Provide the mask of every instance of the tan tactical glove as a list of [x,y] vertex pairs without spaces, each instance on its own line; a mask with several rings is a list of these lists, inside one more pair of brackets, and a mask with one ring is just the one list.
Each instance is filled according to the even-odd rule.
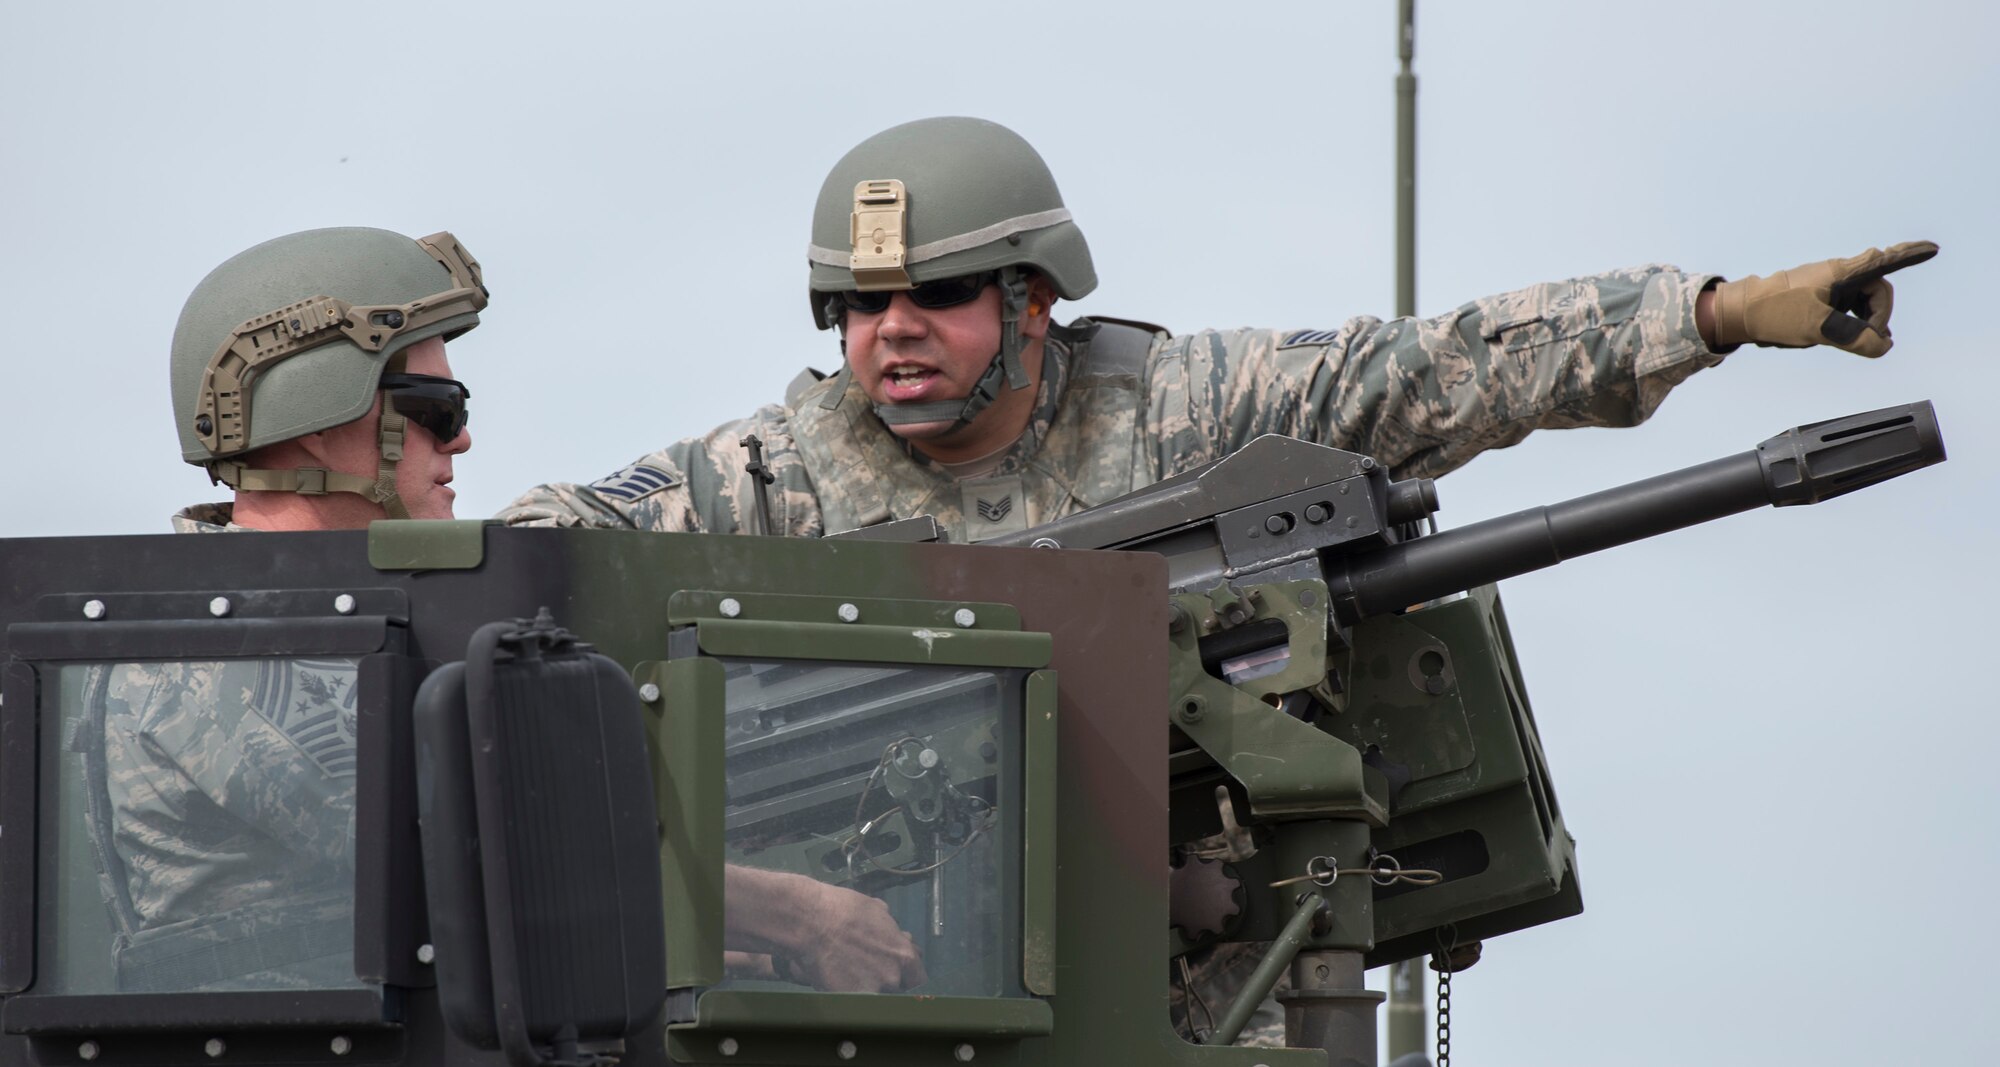
[[1753,276],[1722,283],[1715,288],[1716,345],[1720,348],[1748,343],[1777,347],[1802,347],[1826,343],[1873,359],[1891,349],[1889,322],[1894,294],[1884,275],[1932,258],[1939,250],[1933,241],[1899,243],[1886,250],[1871,249],[1855,257],[1823,261],[1780,272],[1768,278]]

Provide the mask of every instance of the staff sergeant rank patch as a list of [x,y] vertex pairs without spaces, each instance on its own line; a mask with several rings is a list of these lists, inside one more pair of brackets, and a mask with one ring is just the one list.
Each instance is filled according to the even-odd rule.
[[590,484],[589,488],[601,495],[629,503],[678,484],[674,477],[661,469],[641,463],[637,463]]
[[1012,533],[1024,531],[1027,527],[1025,506],[1027,499],[1019,474],[992,478],[970,479],[960,483],[962,493],[961,500],[968,542],[977,542]]
[[1284,336],[1277,347],[1282,348],[1325,345],[1333,342],[1338,337],[1338,330],[1298,330]]

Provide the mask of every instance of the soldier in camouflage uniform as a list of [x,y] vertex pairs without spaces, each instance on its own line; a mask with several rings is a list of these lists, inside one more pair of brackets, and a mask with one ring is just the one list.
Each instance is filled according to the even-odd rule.
[[352,953],[355,661],[294,659],[175,663],[130,663],[91,670],[85,680],[85,708],[101,725],[102,753],[85,753],[93,826],[109,825],[109,849],[99,849],[115,929],[114,952],[121,991],[355,986]]
[[[298,658],[119,664],[87,671],[78,739],[92,832],[112,919],[118,987],[132,992],[341,986],[357,985],[353,964],[355,660]],[[239,491],[234,504],[196,505],[173,517],[178,532],[334,529],[388,516],[451,517],[451,459],[471,446],[464,428],[465,388],[451,378],[443,342],[474,327],[487,298],[476,263],[448,233],[415,241],[386,230],[336,229],[295,234],[258,245],[222,264],[197,286],[184,307],[173,343],[172,386],[184,457]]]
[[[1334,329],[1208,331],[1177,337],[1155,326],[1098,317],[1055,324],[1054,301],[1084,297],[1096,284],[1088,248],[1041,157],[1011,130],[978,119],[938,118],[901,125],[866,140],[835,165],[821,189],[808,250],[810,307],[820,328],[840,330],[846,363],[833,377],[801,376],[782,403],[647,455],[594,484],[537,486],[501,513],[508,522],[814,537],[915,515],[933,515],[955,541],[979,541],[1048,522],[1218,459],[1260,434],[1281,433],[1376,457],[1402,477],[1439,475],[1540,428],[1635,425],[1651,415],[1671,388],[1743,343],[1794,346],[1828,343],[1871,357],[1888,351],[1889,271],[1929,257],[1936,247],[1920,242],[1732,283],[1659,265],[1609,272],[1487,297],[1430,320],[1353,319]],[[1219,1012],[1254,960],[1235,950],[1208,962],[1202,997]],[[1245,1032],[1248,1042],[1282,1043],[1274,1012]],[[762,445],[762,467],[753,471],[740,444],[753,435]]]
[[174,517],[180,532],[244,527],[277,530],[357,528],[379,518],[451,518],[452,457],[471,447],[464,420],[467,389],[452,377],[444,344],[476,326],[488,298],[478,263],[449,232],[416,240],[376,228],[336,228],[289,234],[246,250],[212,271],[191,293],[175,330],[171,371],[174,414],[184,459],[236,491],[234,504],[196,505]]
[[1671,388],[1744,342],[1779,345],[1831,343],[1871,356],[1888,350],[1889,286],[1879,275],[1928,255],[1922,243],[1734,283],[1658,265],[1617,271],[1486,297],[1429,320],[1353,319],[1334,329],[1204,331],[1177,338],[1158,328],[1107,318],[1052,321],[1055,298],[1078,299],[1096,286],[1088,249],[1042,159],[1012,131],[978,119],[944,118],[899,125],[860,144],[836,165],[821,190],[809,252],[811,307],[819,326],[841,330],[847,365],[823,381],[802,374],[783,403],[648,454],[591,485],[552,484],[530,490],[501,513],[508,522],[727,533],[766,532],[741,440],[757,436],[769,476],[769,533],[811,537],[921,514],[934,515],[956,541],[978,541],[1046,522],[1219,458],[1261,433],[1281,433],[1374,456],[1403,476],[1437,476],[1540,428],[1633,425],[1650,416]]
[[[129,990],[352,985],[353,662],[293,660],[121,665],[92,672],[86,737],[105,739],[84,756],[102,763],[85,777],[105,783],[95,817],[107,897],[117,924],[121,981]],[[260,245],[219,266],[190,296],[175,335],[173,366],[175,414],[185,458],[237,490],[234,503],[195,505],[173,517],[178,531],[358,529],[380,518],[451,518],[452,458],[468,450],[464,385],[451,379],[443,343],[474,327],[488,298],[478,265],[448,233],[416,241],[384,230],[341,229],[304,232]],[[726,943],[823,989],[874,991],[922,982],[922,959],[880,901],[805,878],[729,867],[732,897],[759,905],[729,911]]]

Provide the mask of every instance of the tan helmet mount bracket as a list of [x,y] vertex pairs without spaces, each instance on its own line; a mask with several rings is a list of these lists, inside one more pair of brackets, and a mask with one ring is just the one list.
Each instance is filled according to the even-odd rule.
[[908,199],[904,183],[896,178],[859,181],[855,188],[850,234],[852,249],[849,266],[859,291],[906,290],[913,286],[906,265],[905,235],[907,231]]

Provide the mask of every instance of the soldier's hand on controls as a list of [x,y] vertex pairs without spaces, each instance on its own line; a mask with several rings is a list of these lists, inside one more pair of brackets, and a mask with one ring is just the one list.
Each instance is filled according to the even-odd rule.
[[817,906],[801,915],[807,936],[785,960],[798,980],[819,990],[873,993],[898,991],[922,984],[927,978],[921,957],[910,935],[897,925],[883,901],[849,889],[820,883]]
[[1845,258],[1816,262],[1764,277],[1752,276],[1719,284],[1714,288],[1712,348],[1722,349],[1746,343],[1777,347],[1801,347],[1824,344],[1872,358],[1885,354],[1892,346],[1889,323],[1894,293],[1885,275],[1933,258],[1939,247],[1930,241],[1911,241]]

